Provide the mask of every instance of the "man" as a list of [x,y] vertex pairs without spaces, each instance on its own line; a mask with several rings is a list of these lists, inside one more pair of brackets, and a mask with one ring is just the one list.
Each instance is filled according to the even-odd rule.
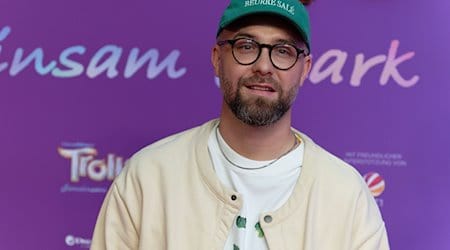
[[304,6],[297,0],[259,1],[232,0],[221,19],[216,44],[212,50],[212,62],[216,74],[219,78],[224,98],[220,118],[200,126],[166,138],[143,149],[132,157],[110,188],[99,215],[90,249],[184,249],[200,250],[204,249],[249,250],[269,249],[282,250],[300,249],[315,250],[361,249],[368,250],[389,249],[385,227],[376,204],[358,172],[317,145],[309,138],[291,127],[292,104],[311,67],[309,19]]

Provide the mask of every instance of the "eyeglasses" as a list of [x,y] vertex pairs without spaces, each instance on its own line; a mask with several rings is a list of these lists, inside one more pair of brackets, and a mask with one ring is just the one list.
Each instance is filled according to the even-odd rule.
[[281,43],[272,45],[268,44],[262,44],[248,38],[239,38],[231,40],[225,40],[217,42],[218,46],[222,46],[227,43],[232,46],[232,52],[233,56],[237,63],[244,65],[251,65],[257,61],[261,54],[262,48],[267,48],[269,51],[269,57],[273,66],[280,70],[288,70],[296,64],[298,57],[302,54],[306,56],[306,50],[298,48],[292,44],[288,43]]

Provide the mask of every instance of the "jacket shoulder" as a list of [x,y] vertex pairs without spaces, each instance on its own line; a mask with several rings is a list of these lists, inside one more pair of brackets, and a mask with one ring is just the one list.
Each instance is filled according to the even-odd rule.
[[202,141],[208,138],[211,129],[214,125],[215,119],[199,126],[188,129],[161,139],[143,148],[138,151],[128,159],[122,172],[125,172],[124,175],[131,175],[137,178],[141,175],[143,176],[156,175],[161,171],[166,171],[175,168],[179,170],[178,166],[187,163],[189,158],[194,157],[196,148],[203,146],[207,147],[207,144],[203,145]]
[[354,167],[315,143],[312,139],[302,133],[301,136],[305,143],[305,154],[304,167],[309,168],[308,170],[313,176],[316,182],[319,182],[325,184],[336,191],[341,192],[361,190],[367,188],[367,187],[360,173]]

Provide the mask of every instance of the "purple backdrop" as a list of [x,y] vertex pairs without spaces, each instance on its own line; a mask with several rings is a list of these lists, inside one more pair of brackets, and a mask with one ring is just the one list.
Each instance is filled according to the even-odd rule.
[[[162,137],[202,123],[218,115],[221,98],[210,63],[210,53],[220,15],[227,2],[205,1],[90,1],[86,2],[3,0],[0,4],[0,165],[5,180],[0,183],[2,198],[0,232],[0,249],[73,249],[88,248],[97,213],[112,178],[121,168],[125,160],[138,149]],[[295,104],[294,125],[311,136],[320,144],[359,169],[376,197],[386,222],[392,249],[425,250],[450,249],[450,202],[447,198],[450,190],[450,133],[449,84],[450,46],[449,17],[450,1],[360,1],[352,0],[344,3],[336,1],[317,1],[311,5],[313,69]]]

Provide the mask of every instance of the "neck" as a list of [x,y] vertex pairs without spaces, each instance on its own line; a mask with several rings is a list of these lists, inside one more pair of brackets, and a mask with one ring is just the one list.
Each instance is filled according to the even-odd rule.
[[276,158],[291,148],[296,139],[291,130],[291,114],[290,110],[278,121],[276,123],[266,126],[256,127],[248,125],[237,119],[225,103],[222,107],[222,112],[220,118],[219,130],[223,138],[231,148],[243,156],[255,160],[271,160]]

